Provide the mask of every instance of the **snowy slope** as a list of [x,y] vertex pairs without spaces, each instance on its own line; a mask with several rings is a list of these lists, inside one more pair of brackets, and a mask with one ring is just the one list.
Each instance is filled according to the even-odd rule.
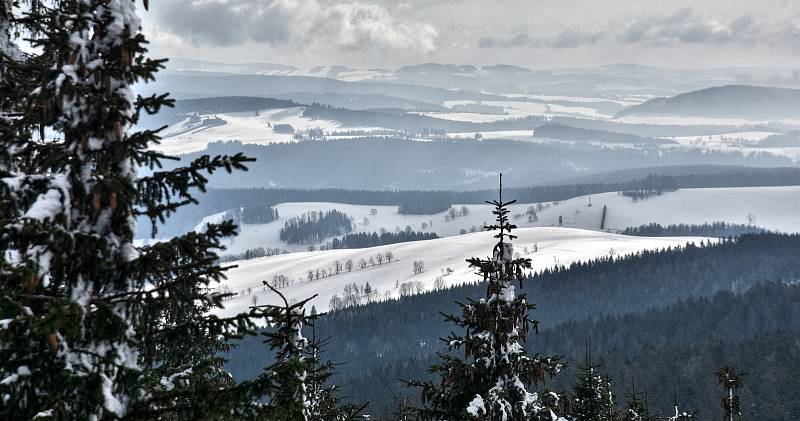
[[[589,207],[589,197],[585,196],[563,201],[558,204],[546,203],[536,222],[528,222],[525,212],[531,204],[517,204],[510,206],[512,216],[522,214],[521,218],[512,221],[520,227],[557,226],[560,215],[564,227],[600,230],[603,206],[608,208],[605,230],[617,230],[654,222],[663,224],[696,223],[723,221],[731,223],[747,223],[749,214],[753,215],[758,226],[773,230],[787,232],[800,232],[800,213],[796,208],[800,200],[800,186],[764,187],[684,189],[636,202],[615,192],[592,195]],[[279,220],[266,224],[242,224],[240,235],[227,243],[228,249],[224,253],[237,254],[254,247],[276,247],[290,251],[304,251],[306,246],[285,244],[279,238],[279,231],[287,219],[311,211],[339,210],[354,218],[355,224],[354,232],[379,232],[383,229],[393,232],[410,226],[415,231],[435,232],[440,236],[458,235],[462,229],[470,232],[474,226],[478,229],[491,219],[491,207],[487,205],[465,205],[469,211],[468,216],[459,216],[455,220],[445,221],[446,212],[433,215],[399,215],[396,206],[373,206],[332,203],[285,203],[277,206],[280,216]],[[370,215],[371,209],[377,209],[377,215]],[[218,214],[207,218],[210,223]],[[459,211],[463,205],[454,205]],[[368,224],[364,224],[366,216]]]
[[[226,309],[216,311],[222,315],[245,311],[255,300],[257,304],[278,303],[277,295],[264,288],[261,281],[273,279],[275,275],[283,275],[290,279],[290,285],[280,289],[289,300],[297,300],[318,295],[311,303],[319,311],[326,311],[332,295],[341,294],[345,285],[351,283],[364,284],[368,281],[380,298],[398,297],[402,283],[420,281],[426,291],[431,289],[438,277],[447,285],[478,281],[464,260],[470,257],[487,257],[496,241],[493,232],[481,232],[460,236],[369,248],[295,253],[235,262],[238,266],[228,272],[228,280],[222,285],[241,295],[226,302]],[[611,254],[622,255],[646,249],[657,249],[682,245],[688,242],[700,242],[700,238],[662,238],[632,237],[592,231],[562,228],[530,228],[514,230],[519,237],[514,242],[516,252],[533,260],[533,272],[557,265],[564,265]],[[307,270],[330,269],[335,261],[344,262],[351,258],[354,262],[389,251],[394,254],[395,261],[311,281],[307,280]],[[412,275],[412,261],[424,260],[426,271],[418,275]],[[532,252],[536,245],[538,252]]]
[[444,102],[445,106],[452,107],[456,105],[480,105],[503,108],[504,114],[485,114],[465,112],[425,112],[420,114],[447,120],[481,123],[492,122],[509,119],[522,118],[530,116],[563,117],[575,117],[608,120],[613,116],[602,114],[596,109],[585,106],[572,106],[560,104],[554,104],[512,100],[504,101],[484,101],[454,100]]
[[[759,147],[758,142],[778,133],[761,131],[751,131],[702,136],[671,137],[681,145],[693,148],[698,148],[731,152],[737,152],[746,155],[758,153],[767,153],[781,156],[785,156],[794,160],[800,159],[800,147]],[[666,147],[679,147],[675,145],[669,145]]]
[[[184,154],[205,149],[208,143],[216,141],[238,140],[244,143],[266,144],[270,143],[289,142],[295,140],[292,134],[275,133],[269,125],[282,124],[290,124],[296,131],[320,128],[327,132],[341,127],[338,122],[325,120],[313,120],[302,116],[303,110],[300,106],[291,108],[262,110],[258,112],[243,112],[216,114],[212,116],[225,120],[225,125],[210,127],[193,127],[188,123],[188,119],[169,127],[162,132],[164,139],[155,149],[171,154]],[[355,130],[360,128],[350,128]]]

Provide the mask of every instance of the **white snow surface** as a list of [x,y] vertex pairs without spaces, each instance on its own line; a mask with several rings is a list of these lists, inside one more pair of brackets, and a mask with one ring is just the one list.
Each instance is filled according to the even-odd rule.
[[742,141],[760,141],[772,135],[776,134],[775,132],[759,131],[748,131],[744,132],[738,132],[701,136],[695,136],[673,137],[672,139],[677,141],[682,144],[692,145],[697,144],[734,143],[739,143]]
[[[603,206],[608,208],[605,229],[614,231],[649,223],[671,224],[688,223],[699,224],[718,221],[740,224],[748,223],[748,214],[754,215],[756,225],[772,230],[784,232],[800,232],[800,212],[795,208],[800,201],[800,186],[754,187],[682,189],[644,200],[634,201],[615,192],[596,194],[590,197],[584,196],[563,201],[557,205],[546,203],[536,222],[528,222],[526,209],[536,204],[516,204],[509,206],[513,223],[521,227],[545,227],[558,226],[558,218],[562,217],[563,227],[600,230]],[[279,230],[289,218],[313,211],[326,211],[335,209],[353,217],[355,225],[353,232],[380,232],[382,228],[391,232],[411,226],[414,231],[434,232],[441,237],[458,235],[462,229],[470,232],[473,226],[478,229],[492,220],[490,205],[453,205],[458,210],[465,206],[470,214],[445,222],[446,211],[433,215],[398,215],[396,206],[377,206],[319,202],[302,203],[284,203],[276,206],[281,219],[265,224],[242,224],[239,235],[226,243],[228,249],[222,254],[239,254],[250,248],[267,247],[285,249],[290,252],[305,251],[308,246],[286,244],[279,239]],[[205,218],[204,222],[219,222],[222,212]],[[377,215],[370,215],[370,209],[377,209]],[[515,214],[522,214],[522,218],[514,219]],[[421,228],[423,223],[429,224],[426,229]],[[364,226],[365,216],[370,222]]]
[[457,132],[447,133],[448,138],[473,138],[476,133],[480,133],[482,138],[487,140],[494,139],[513,139],[518,140],[517,138],[533,138],[533,130],[505,130],[503,131],[470,132]]
[[753,119],[731,117],[727,118],[701,117],[673,115],[632,114],[613,119],[615,121],[628,124],[678,125],[683,126],[705,125],[714,126],[739,126],[776,124],[789,126],[793,128],[800,127],[800,120],[794,119],[759,120]]
[[[553,117],[560,116],[599,119],[609,119],[613,116],[600,114],[597,109],[578,105],[572,106],[566,105],[513,100],[511,99],[498,101],[482,101],[460,100],[445,101],[444,105],[450,107],[457,105],[480,105],[503,108],[505,114],[488,114],[460,112],[423,112],[419,114],[447,120],[482,123],[533,116],[542,116]],[[591,102],[601,102],[597,100]]]
[[[280,290],[291,302],[317,295],[310,303],[320,312],[327,311],[331,297],[341,293],[346,284],[355,283],[363,285],[368,281],[380,299],[400,297],[400,284],[407,282],[420,282],[425,290],[432,289],[438,277],[446,285],[479,282],[479,278],[464,260],[470,257],[488,257],[495,243],[494,232],[481,232],[433,240],[412,242],[362,249],[348,249],[295,253],[234,262],[237,267],[228,271],[224,286],[239,294],[235,298],[225,301],[225,308],[213,312],[222,316],[246,311],[255,298],[257,304],[280,304],[279,296],[264,287],[261,281],[268,281],[277,275],[285,275],[291,283]],[[533,272],[557,265],[565,265],[612,254],[618,256],[649,249],[659,249],[684,245],[689,242],[699,243],[702,238],[682,237],[667,237],[657,238],[624,236],[618,234],[566,228],[540,227],[515,230],[514,251],[533,260]],[[394,261],[311,281],[307,281],[307,271],[319,268],[329,269],[336,260],[343,263],[350,259],[356,262],[389,251],[394,254]],[[417,276],[412,273],[413,260],[424,260],[426,270]],[[538,247],[538,252],[533,252],[534,247]]]
[[[682,146],[705,149],[741,153],[746,156],[751,154],[764,153],[787,157],[796,161],[800,159],[800,147],[759,147],[757,143],[776,133],[772,132],[758,131],[748,131],[746,132],[740,132],[701,136],[696,136],[676,137],[672,138]],[[677,145],[665,145],[668,149]]]
[[[188,123],[188,119],[170,126],[161,133],[164,138],[154,149],[173,155],[184,154],[204,150],[209,142],[235,140],[245,143],[260,144],[281,143],[294,141],[294,136],[290,134],[275,133],[267,124],[289,124],[297,131],[319,128],[327,132],[341,128],[337,121],[323,120],[313,120],[302,116],[303,111],[302,106],[282,109],[270,109],[253,112],[224,113],[209,115],[203,115],[204,118],[215,117],[225,120],[225,125],[209,127],[193,126]],[[351,128],[352,130],[367,129],[371,128]]]
[[503,96],[510,98],[525,98],[536,99],[547,102],[572,102],[581,103],[604,102],[612,102],[624,106],[634,106],[642,103],[646,100],[640,98],[620,97],[581,97],[571,96],[549,95],[517,94],[507,94]]

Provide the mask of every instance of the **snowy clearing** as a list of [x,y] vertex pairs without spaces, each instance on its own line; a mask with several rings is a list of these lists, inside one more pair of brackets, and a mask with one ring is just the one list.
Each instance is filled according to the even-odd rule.
[[[339,129],[341,125],[337,122],[326,120],[313,120],[302,116],[303,110],[300,106],[283,109],[271,109],[254,112],[243,112],[218,114],[202,117],[215,117],[225,121],[224,125],[208,127],[189,124],[188,118],[181,122],[168,127],[162,134],[164,138],[161,145],[156,146],[155,149],[173,155],[190,153],[205,149],[208,143],[217,141],[236,140],[246,143],[265,144],[295,141],[293,134],[277,133],[269,125],[282,124],[289,124],[297,131],[318,128],[327,131]],[[370,128],[349,128],[355,130]]]
[[[270,281],[277,275],[284,275],[290,284],[279,290],[290,300],[300,300],[318,294],[310,303],[319,311],[327,311],[331,297],[341,293],[346,284],[355,283],[362,285],[369,282],[379,299],[399,298],[403,283],[413,283],[423,290],[431,290],[439,277],[439,285],[451,285],[479,281],[464,259],[471,257],[486,257],[496,242],[493,231],[472,234],[435,240],[411,242],[370,248],[322,251],[297,253],[233,262],[239,266],[227,272],[228,280],[224,282],[225,289],[240,294],[225,302],[225,309],[214,311],[220,315],[229,315],[247,310],[251,304],[279,304],[279,297],[264,287],[261,281]],[[699,243],[702,239],[689,237],[661,238],[633,237],[584,230],[561,228],[528,228],[514,231],[519,237],[514,242],[516,253],[533,259],[533,271],[614,254],[619,256],[647,249],[659,249],[683,245],[689,242]],[[330,270],[336,261],[343,264],[350,259],[357,263],[361,259],[369,259],[379,253],[384,254],[389,251],[395,255],[392,262],[359,269],[309,281],[308,270],[324,269]],[[415,275],[411,272],[413,260],[424,260],[425,272]]]
[[630,124],[674,125],[685,126],[705,125],[712,126],[739,126],[770,125],[772,124],[783,125],[794,128],[800,126],[800,120],[792,119],[758,120],[743,118],[723,118],[699,117],[672,115],[631,114],[619,118],[615,118],[614,121]]
[[533,130],[507,130],[505,131],[470,132],[459,132],[447,133],[447,138],[473,138],[478,132],[483,139],[513,139],[521,137],[526,137],[530,138],[533,137]]
[[607,120],[613,117],[602,114],[596,109],[578,104],[574,106],[534,102],[509,100],[505,101],[483,101],[454,100],[443,103],[448,107],[460,105],[479,105],[491,107],[503,107],[505,114],[454,112],[425,112],[420,114],[447,120],[481,123],[492,122],[507,119],[523,118],[528,116],[565,117],[576,117]]
[[612,102],[626,107],[631,106],[638,105],[646,101],[645,99],[624,97],[625,98],[617,97],[610,98],[608,97],[580,97],[570,96],[548,95],[518,94],[506,94],[505,96],[509,98],[526,98],[539,100],[547,102],[570,102],[581,103],[604,102]]
[[776,134],[775,132],[757,131],[748,131],[744,132],[738,132],[701,136],[695,136],[675,137],[669,138],[683,144],[692,145],[701,144],[726,143],[744,141],[760,141],[772,135]]

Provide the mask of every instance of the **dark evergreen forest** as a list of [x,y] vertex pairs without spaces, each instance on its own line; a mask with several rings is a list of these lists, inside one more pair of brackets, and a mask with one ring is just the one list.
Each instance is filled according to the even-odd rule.
[[353,225],[349,216],[334,209],[328,211],[310,212],[299,217],[295,217],[288,220],[281,229],[279,235],[281,240],[291,244],[315,244],[331,237],[349,233],[353,230]]
[[363,248],[414,241],[427,240],[439,238],[438,234],[432,233],[409,231],[398,231],[400,232],[364,233],[353,233],[345,235],[340,239],[334,238],[331,243],[331,249]]
[[746,234],[764,233],[768,230],[753,225],[743,224],[734,224],[723,222],[711,222],[713,223],[695,224],[672,224],[665,226],[655,223],[646,224],[636,227],[629,227],[622,231],[622,234],[629,235],[654,237],[685,236],[716,237],[720,238],[737,237]]

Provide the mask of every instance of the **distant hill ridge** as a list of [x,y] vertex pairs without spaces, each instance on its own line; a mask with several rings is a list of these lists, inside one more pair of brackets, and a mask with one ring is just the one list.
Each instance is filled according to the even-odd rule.
[[796,89],[743,85],[727,85],[688,92],[666,98],[657,98],[626,109],[617,114],[616,118],[632,115],[671,115],[680,116],[746,118],[757,119],[796,118],[800,119],[800,90]]

